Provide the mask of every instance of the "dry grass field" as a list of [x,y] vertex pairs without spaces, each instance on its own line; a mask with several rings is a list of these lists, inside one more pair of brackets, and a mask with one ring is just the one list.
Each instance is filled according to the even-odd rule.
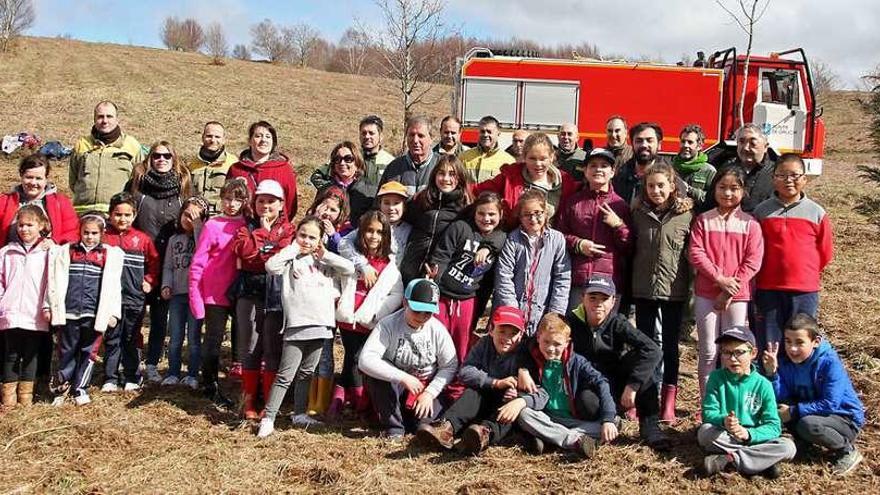
[[[54,408],[43,402],[30,409],[0,413],[0,493],[469,493],[578,492],[617,493],[880,493],[880,436],[877,415],[880,399],[880,249],[878,229],[852,210],[861,195],[878,193],[856,178],[856,165],[873,161],[855,93],[836,93],[829,98],[825,112],[829,136],[825,174],[811,183],[808,192],[829,210],[835,226],[836,257],[823,279],[821,318],[830,340],[841,352],[868,409],[868,423],[858,442],[867,460],[849,477],[835,480],[813,454],[783,466],[781,479],[771,481],[734,476],[703,479],[697,472],[702,456],[696,445],[691,414],[697,407],[694,344],[682,344],[683,374],[680,422],[669,429],[677,447],[669,454],[657,454],[637,442],[637,426],[626,424],[623,438],[614,446],[601,448],[589,463],[556,452],[535,459],[514,446],[492,448],[481,458],[466,458],[388,442],[350,422],[312,431],[291,430],[285,417],[278,420],[279,433],[261,442],[234,415],[215,411],[206,400],[181,390],[150,387],[138,394],[104,395],[95,390],[91,406]],[[202,122],[215,119],[226,122],[233,150],[243,148],[247,124],[263,117],[278,126],[281,148],[292,151],[305,193],[312,194],[302,179],[323,160],[335,141],[356,138],[356,121],[366,113],[380,113],[390,125],[389,142],[399,143],[401,118],[392,91],[374,79],[235,61],[223,67],[210,66],[207,57],[157,50],[46,39],[26,39],[15,57],[0,58],[0,135],[30,129],[46,140],[59,139],[68,144],[90,127],[93,104],[104,97],[118,101],[123,127],[145,143],[167,137],[187,156],[197,151]],[[0,156],[0,188],[16,182],[16,159]],[[437,117],[449,108],[444,87],[436,91],[437,102],[421,110]],[[66,189],[66,166],[62,162],[53,174],[61,189]]]

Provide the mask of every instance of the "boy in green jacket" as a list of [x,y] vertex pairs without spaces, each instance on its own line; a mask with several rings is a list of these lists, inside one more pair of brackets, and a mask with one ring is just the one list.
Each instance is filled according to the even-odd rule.
[[702,416],[704,423],[699,429],[697,435],[699,445],[711,454],[704,458],[704,466],[707,476],[734,469],[745,475],[760,474],[769,478],[779,477],[777,463],[794,458],[796,449],[792,440],[781,437],[781,422],[778,415],[775,397],[771,383],[757,372],[752,363],[757,355],[754,335],[747,327],[732,327],[723,331],[716,341],[719,346],[722,368],[714,370],[709,377],[702,406]]

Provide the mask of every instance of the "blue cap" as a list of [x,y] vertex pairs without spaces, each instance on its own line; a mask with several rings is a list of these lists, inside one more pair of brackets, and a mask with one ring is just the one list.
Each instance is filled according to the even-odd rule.
[[584,284],[584,294],[595,293],[601,293],[612,297],[616,295],[616,288],[612,278],[609,276],[601,274],[596,274],[589,277]]
[[430,312],[435,314],[439,312],[439,304],[440,293],[439,288],[436,283],[428,279],[421,278],[410,281],[405,290],[404,296],[407,301],[409,306],[413,311],[422,312]]
[[735,326],[723,330],[719,337],[715,341],[716,344],[726,340],[735,340],[748,343],[754,348],[756,345],[756,340],[754,335],[748,327],[742,326]]

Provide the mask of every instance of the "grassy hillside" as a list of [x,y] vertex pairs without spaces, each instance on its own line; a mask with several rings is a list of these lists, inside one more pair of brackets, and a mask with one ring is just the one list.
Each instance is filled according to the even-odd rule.
[[[837,480],[812,455],[784,466],[782,479],[771,481],[738,477],[701,479],[696,471],[703,456],[695,445],[693,411],[697,408],[694,343],[682,343],[681,421],[669,430],[677,446],[673,452],[659,456],[636,441],[637,426],[626,423],[622,440],[615,446],[601,448],[593,462],[582,462],[560,453],[530,458],[515,448],[493,448],[478,460],[387,443],[352,422],[308,432],[290,429],[286,419],[279,417],[279,433],[267,441],[258,441],[234,415],[218,413],[204,400],[180,390],[149,388],[139,395],[105,395],[95,391],[91,407],[54,409],[45,403],[0,415],[0,493],[115,493],[126,492],[275,493],[430,492],[443,493],[595,492],[690,493],[843,493],[876,492],[880,473],[880,434],[876,423],[880,400],[880,247],[875,241],[878,231],[852,210],[861,195],[876,194],[856,177],[855,165],[873,161],[866,136],[866,120],[859,110],[855,92],[831,94],[825,106],[829,153],[825,175],[810,184],[810,194],[828,208],[835,225],[837,257],[824,276],[821,317],[830,339],[841,351],[868,408],[868,426],[858,442],[867,459],[848,479]],[[0,57],[0,135],[26,130],[69,143],[90,129],[94,103],[104,98],[119,102],[123,127],[145,143],[167,137],[187,156],[197,151],[202,122],[217,119],[227,124],[233,150],[243,149],[248,123],[263,118],[278,126],[281,148],[292,152],[302,181],[340,139],[355,139],[359,117],[376,112],[389,122],[391,148],[400,141],[402,115],[387,81],[233,60],[223,67],[209,65],[208,57],[158,50],[50,39],[26,39],[15,57]],[[0,190],[16,182],[16,160],[0,156]],[[448,110],[448,95],[439,87],[425,112],[438,118]],[[60,163],[54,175],[61,188],[66,189],[65,165]]]

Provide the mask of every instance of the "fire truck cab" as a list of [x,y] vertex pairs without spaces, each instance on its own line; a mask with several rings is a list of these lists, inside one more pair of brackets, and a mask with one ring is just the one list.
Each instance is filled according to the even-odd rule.
[[[750,57],[748,74],[744,76],[745,57],[737,54],[734,48],[714,53],[697,67],[631,62],[615,62],[581,59],[568,60],[540,58],[521,53],[497,54],[486,48],[474,48],[458,61],[452,111],[462,122],[462,142],[475,146],[479,136],[477,124],[481,117],[492,114],[502,125],[501,145],[506,146],[513,130],[542,131],[554,137],[563,123],[575,123],[579,130],[579,145],[587,149],[606,145],[605,123],[612,114],[622,116],[630,125],[643,121],[657,122],[665,130],[660,152],[677,154],[679,131],[687,124],[700,124],[706,135],[704,149],[715,164],[735,154],[734,132],[741,126],[737,110],[744,84],[746,89],[743,113],[744,121],[760,125],[768,137],[771,153],[795,152],[804,156],[809,174],[821,174],[824,145],[824,125],[817,109],[807,59],[802,49]],[[800,58],[781,58],[796,54]]]

